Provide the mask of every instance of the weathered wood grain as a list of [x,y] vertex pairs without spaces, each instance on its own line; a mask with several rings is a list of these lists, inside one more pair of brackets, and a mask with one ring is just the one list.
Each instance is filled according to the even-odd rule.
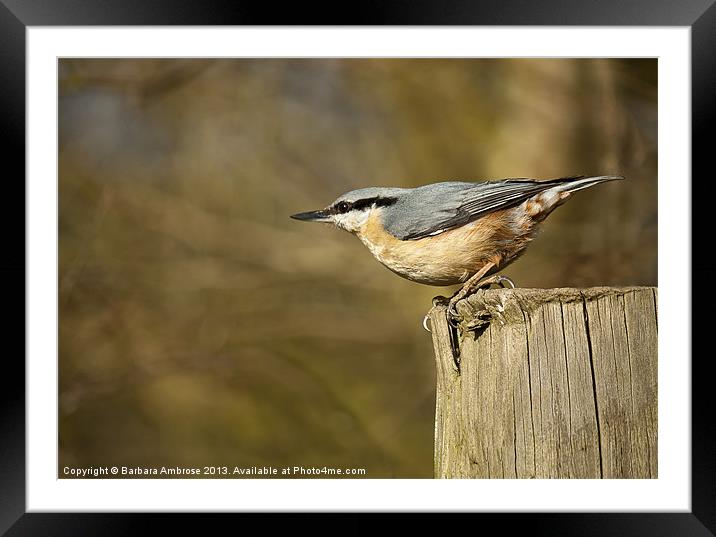
[[435,306],[430,314],[437,369],[437,388],[435,438],[435,477],[468,478],[657,478],[657,323],[656,288],[644,287],[624,288],[554,289],[508,289],[482,290],[457,305],[460,313],[460,367],[454,366],[444,306]]

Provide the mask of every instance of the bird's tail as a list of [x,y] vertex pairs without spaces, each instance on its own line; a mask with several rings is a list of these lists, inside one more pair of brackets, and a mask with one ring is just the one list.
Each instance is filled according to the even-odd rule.
[[604,182],[623,179],[623,176],[610,176],[573,177],[563,178],[550,181],[548,183],[555,184],[533,198],[537,202],[534,206],[530,215],[538,221],[542,220],[556,208],[566,201],[572,193],[595,185]]
[[555,188],[556,191],[561,192],[567,191],[568,192],[574,192],[585,189],[600,183],[616,180],[623,180],[624,176],[608,175],[603,176],[581,177],[567,180],[562,184]]

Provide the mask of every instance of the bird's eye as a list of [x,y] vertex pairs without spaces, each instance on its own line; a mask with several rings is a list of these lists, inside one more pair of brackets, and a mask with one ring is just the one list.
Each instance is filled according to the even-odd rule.
[[349,203],[345,201],[340,201],[336,206],[337,211],[340,213],[345,213],[349,211],[351,207]]

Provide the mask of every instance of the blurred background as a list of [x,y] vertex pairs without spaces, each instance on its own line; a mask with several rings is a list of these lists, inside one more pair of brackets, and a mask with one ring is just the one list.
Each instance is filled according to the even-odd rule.
[[502,272],[522,287],[657,285],[657,61],[650,59],[200,59],[62,59],[59,63],[59,154],[60,466],[116,465],[151,466],[255,465],[366,468],[366,478],[432,478],[434,366],[430,336],[420,325],[434,295],[448,295],[456,289],[427,287],[401,279],[379,264],[355,237],[327,226],[289,220],[289,214],[324,207],[345,191],[372,185],[410,187],[438,181],[517,177],[548,178],[585,174],[622,174],[628,179],[580,192],[545,221],[541,233],[522,258]]

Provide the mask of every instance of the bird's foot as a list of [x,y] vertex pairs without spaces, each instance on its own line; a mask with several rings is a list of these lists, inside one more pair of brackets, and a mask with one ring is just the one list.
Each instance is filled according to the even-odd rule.
[[459,321],[459,315],[456,308],[456,303],[482,288],[488,288],[492,285],[499,285],[503,288],[509,287],[513,289],[516,287],[515,283],[508,277],[501,275],[494,275],[478,281],[474,284],[469,285],[467,284],[453,295],[448,304],[446,312],[449,323],[453,325],[457,325]]

